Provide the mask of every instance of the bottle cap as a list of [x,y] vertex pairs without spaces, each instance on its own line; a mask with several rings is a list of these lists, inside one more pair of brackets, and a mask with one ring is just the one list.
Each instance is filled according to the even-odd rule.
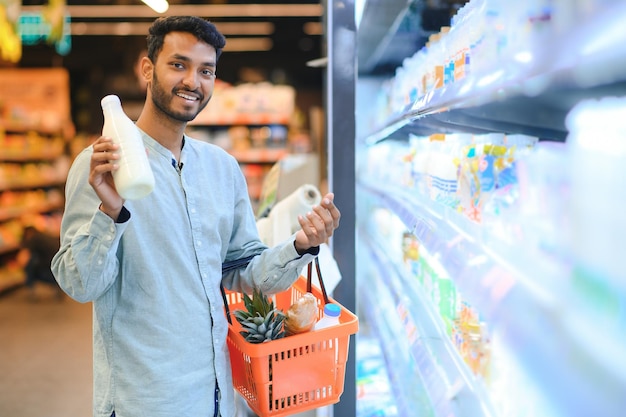
[[324,313],[326,316],[333,317],[339,317],[341,312],[341,311],[340,307],[336,304],[330,303],[325,305],[324,309]]
[[121,104],[121,102],[118,96],[116,95],[108,95],[104,97],[103,97],[101,101],[101,105],[104,106],[108,104]]

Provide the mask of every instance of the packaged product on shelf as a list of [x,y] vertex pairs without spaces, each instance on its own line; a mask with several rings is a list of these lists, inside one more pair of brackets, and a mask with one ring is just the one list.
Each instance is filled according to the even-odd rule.
[[505,154],[504,139],[504,134],[498,133],[489,133],[491,134],[475,135],[473,144],[464,149],[460,160],[459,181],[458,191],[459,195],[459,208],[467,217],[476,222],[482,222],[482,209],[495,189],[496,180],[495,175],[495,160]]
[[570,191],[570,181],[567,175],[567,159],[566,144],[559,142],[539,142],[533,147],[532,151],[519,156],[515,166],[518,182],[519,202],[510,213],[510,217],[516,218],[518,223],[522,225],[520,240],[524,242],[525,246],[554,256],[563,257],[567,239],[565,235],[569,229],[568,203]]
[[477,41],[476,36],[477,31],[475,23],[476,17],[476,11],[475,2],[470,1],[460,8],[456,15],[452,18],[452,27],[450,33],[452,39],[450,44],[451,48],[451,55],[453,59],[452,68],[453,66],[453,82],[457,82],[463,79],[471,73],[471,51],[474,47]]
[[455,207],[454,201],[456,196],[456,171],[451,154],[451,143],[446,140],[446,135],[442,134],[437,134],[430,137],[430,149],[428,163],[428,173],[429,195],[432,200],[445,205]]
[[430,142],[427,137],[411,135],[409,139],[412,157],[411,162],[411,167],[410,171],[412,179],[412,188],[421,195],[425,196],[428,195],[428,182],[427,178],[428,174],[428,164],[430,148]]
[[402,248],[403,260],[408,270],[413,276],[418,277],[421,273],[419,270],[419,241],[412,232],[406,231],[403,233],[402,244]]
[[442,319],[444,324],[446,333],[452,335],[454,323],[459,313],[459,301],[456,287],[451,278],[438,262],[437,257],[430,253],[423,246],[420,251],[416,277],[421,285],[424,292],[432,303]]
[[448,274],[439,274],[437,278],[435,302],[446,326],[446,331],[449,336],[452,331],[452,325],[457,313],[457,291],[454,283]]
[[428,58],[425,64],[426,65],[425,82],[425,95],[430,93],[438,88],[439,78],[441,81],[441,85],[443,85],[443,68],[440,57],[441,55],[441,46],[439,42],[441,36],[440,33],[436,33],[429,36],[429,41],[427,42]]
[[518,226],[520,221],[516,208],[519,198],[519,184],[516,166],[519,159],[530,153],[538,141],[536,137],[518,134],[505,136],[505,154],[497,156],[494,162],[495,188],[492,195],[485,203],[483,210],[483,224],[501,238],[511,241],[520,241]]
[[459,197],[458,191],[460,163],[462,152],[468,145],[472,143],[473,137],[471,134],[458,134],[435,135],[431,136],[431,147],[428,166],[429,168],[429,187],[431,199],[437,202],[456,210],[459,205]]
[[490,367],[490,336],[488,332],[486,324],[480,320],[480,315],[465,299],[458,302],[458,310],[455,318],[452,324],[452,340],[460,355],[474,374],[487,377]]

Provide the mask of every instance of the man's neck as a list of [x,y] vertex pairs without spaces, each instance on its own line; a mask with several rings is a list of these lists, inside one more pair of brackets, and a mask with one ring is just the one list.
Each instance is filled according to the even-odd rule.
[[174,122],[168,119],[152,117],[150,117],[144,110],[137,120],[136,125],[147,134],[166,148],[170,150],[176,159],[179,160],[183,144],[183,138],[186,127],[186,123],[180,122]]

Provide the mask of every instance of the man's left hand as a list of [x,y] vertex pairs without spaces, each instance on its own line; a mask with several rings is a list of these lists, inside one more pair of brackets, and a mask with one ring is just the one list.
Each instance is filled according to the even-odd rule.
[[313,209],[304,216],[298,216],[298,220],[301,228],[296,234],[295,246],[297,251],[302,254],[312,247],[318,246],[327,242],[329,238],[333,235],[334,230],[338,227],[341,214],[339,210],[334,204],[334,193],[328,193],[322,199],[320,205],[313,206]]

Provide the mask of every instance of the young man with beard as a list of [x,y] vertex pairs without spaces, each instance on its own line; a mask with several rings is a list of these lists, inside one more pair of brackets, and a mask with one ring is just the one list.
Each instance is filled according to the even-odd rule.
[[[141,58],[141,73],[147,84],[145,105],[136,123],[141,132],[156,182],[155,190],[144,199],[125,202],[116,191],[111,174],[117,167],[117,148],[108,137],[101,137],[77,157],[69,173],[66,188],[66,208],[62,224],[60,249],[51,262],[55,277],[66,293],[79,302],[93,302],[94,417],[205,417],[234,415],[234,396],[226,343],[227,327],[220,286],[250,293],[254,286],[269,294],[286,289],[297,279],[300,269],[311,261],[339,224],[340,211],[333,205],[333,194],[325,194],[321,204],[299,219],[301,229],[285,242],[269,249],[259,239],[245,181],[236,160],[216,146],[195,140],[185,135],[185,126],[206,106],[213,92],[217,61],[226,41],[213,24],[196,17],[165,17],[156,20],[149,30],[147,57]],[[222,274],[222,265],[251,258],[248,264]]]

